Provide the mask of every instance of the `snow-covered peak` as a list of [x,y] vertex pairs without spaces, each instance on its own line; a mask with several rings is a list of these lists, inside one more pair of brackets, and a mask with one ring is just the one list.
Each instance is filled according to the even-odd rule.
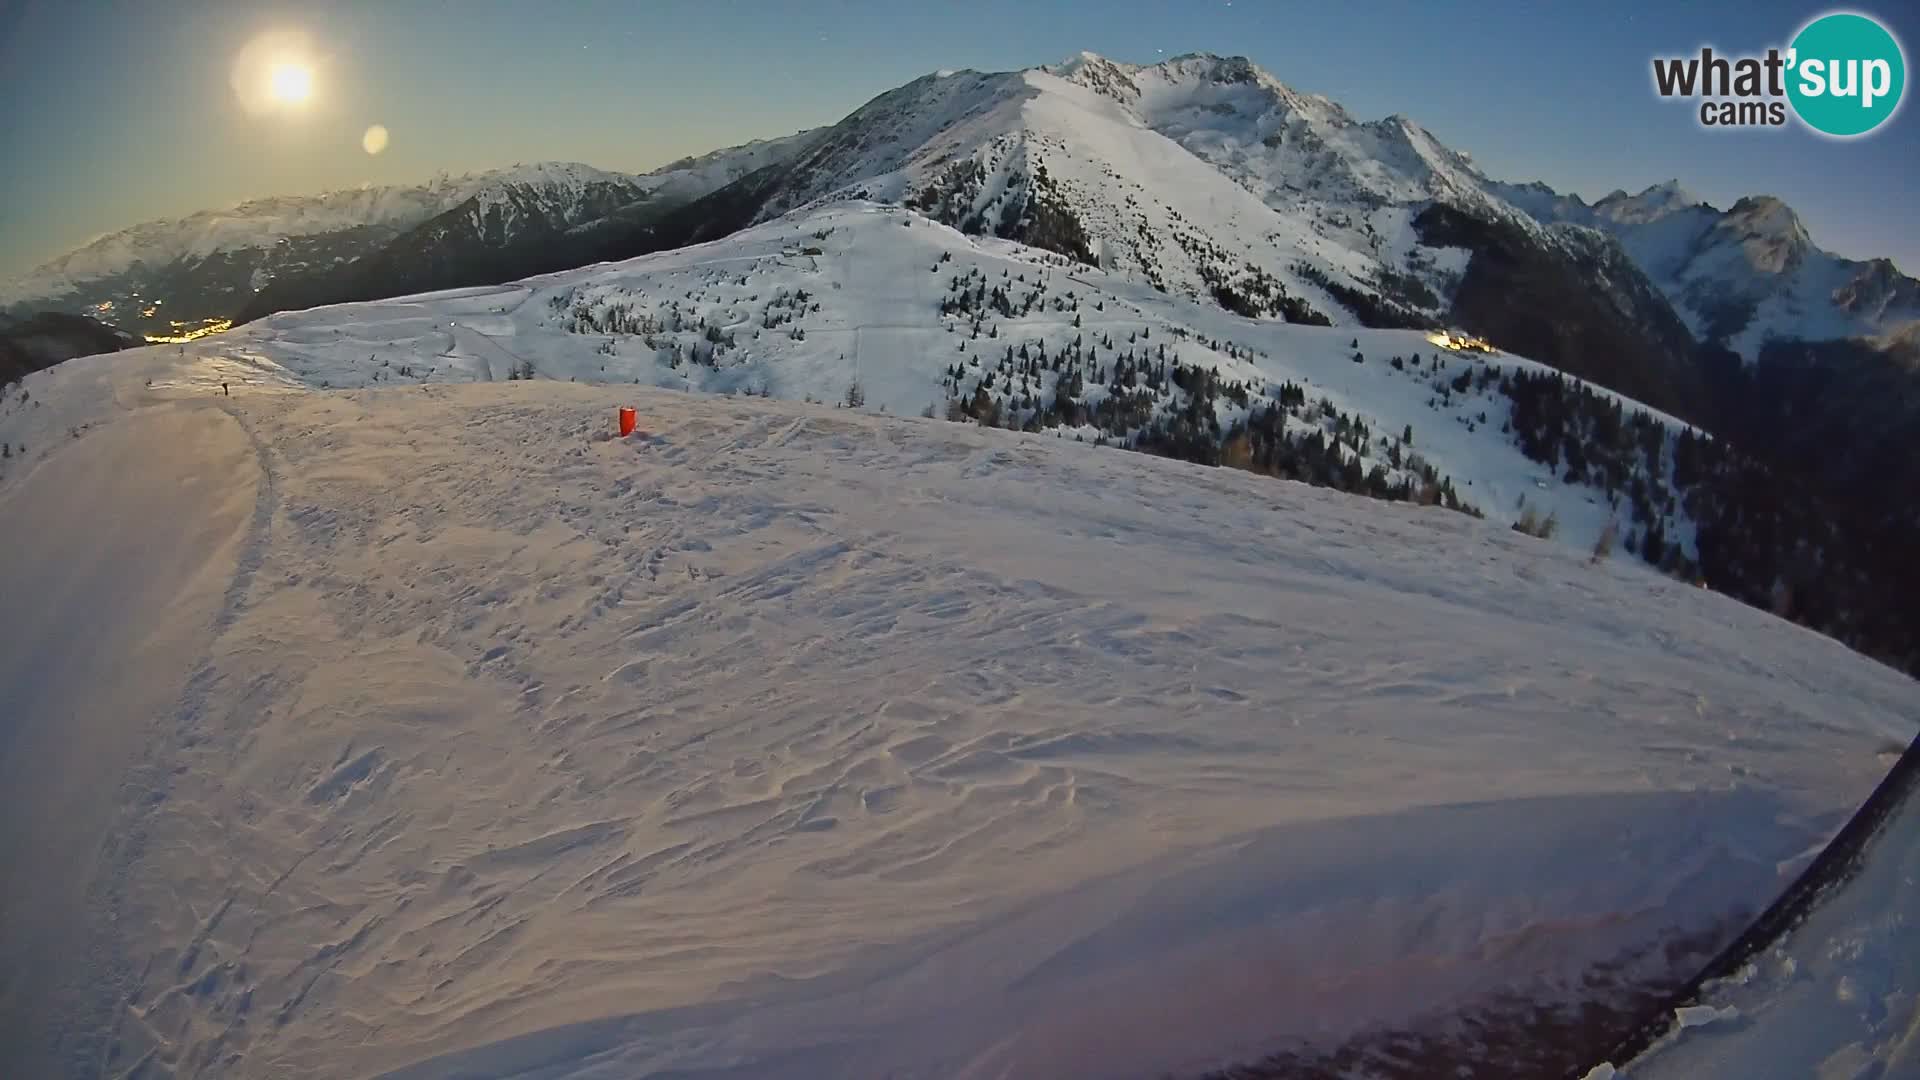
[[1884,324],[1885,348],[1910,357],[1920,350],[1920,322],[1885,318],[1888,313],[1904,313],[1905,320],[1913,320],[1920,312],[1920,281],[1902,274],[1890,259],[1880,258],[1857,264],[1855,275],[1833,294],[1834,303],[1846,311]]
[[[283,273],[310,273],[362,257],[453,211],[466,208],[475,222],[491,214],[501,219],[503,238],[512,235],[514,223],[529,214],[569,225],[602,216],[618,206],[652,198],[676,203],[694,199],[798,152],[817,131],[805,131],[781,138],[757,141],[677,161],[640,177],[576,162],[542,161],[465,174],[440,173],[418,184],[367,186],[312,195],[273,196],[177,218],[151,221],[111,233],[0,286],[0,308],[56,305],[138,323],[171,316],[190,319],[235,315],[235,304]],[[200,274],[216,254],[241,265]]]
[[1738,242],[1754,269],[1778,274],[1791,267],[1812,245],[1806,229],[1796,212],[1780,199],[1770,196],[1748,196],[1736,202],[1716,227],[1715,232]]
[[1244,55],[1227,56],[1206,52],[1194,52],[1175,56],[1151,65],[1140,65],[1136,70],[1154,70],[1171,81],[1208,82],[1219,84],[1243,84],[1262,83],[1281,86],[1278,79]]
[[1135,65],[1121,65],[1091,51],[1083,50],[1066,59],[1052,65],[1043,65],[1041,69],[1062,78],[1077,79],[1082,71],[1090,67],[1099,67],[1103,66],[1131,68]]
[[815,136],[751,195],[753,222],[851,197],[907,205],[966,231],[1023,240],[1107,269],[1133,273],[1170,292],[1220,301],[1270,318],[1351,320],[1354,298],[1394,293],[1391,302],[1438,320],[1462,266],[1456,254],[1423,251],[1412,220],[1434,201],[1507,222],[1553,242],[1530,217],[1494,196],[1472,162],[1405,115],[1362,123],[1327,98],[1296,91],[1245,58],[1192,53],[1149,65],[1129,64],[1086,51],[1059,63],[1012,72],[934,73],[882,94]]
[[1703,201],[1683,186],[1678,178],[1674,178],[1651,186],[1641,193],[1643,198],[1657,194],[1666,198],[1677,205],[1693,205]]
[[1530,219],[1487,193],[1486,182],[1467,156],[1441,144],[1432,134],[1404,114],[1362,123],[1331,99],[1297,91],[1246,58],[1188,53],[1151,66],[1124,65],[1090,55],[1068,65],[1066,78],[1114,99],[1144,125],[1171,138],[1279,210],[1297,210],[1308,200],[1349,216],[1383,204],[1407,205],[1436,198],[1530,226]]
[[1309,114],[1315,121],[1352,123],[1352,119],[1338,104],[1319,96],[1300,93],[1244,56],[1225,57],[1209,53],[1187,53],[1150,65],[1121,63],[1089,53],[1053,72],[1137,108],[1143,118],[1152,123],[1152,115],[1194,105],[1259,103],[1269,108],[1276,105]]
[[1674,179],[1652,185],[1635,196],[1617,189],[1594,204],[1593,211],[1600,217],[1614,222],[1637,224],[1652,222],[1674,213],[1702,205],[1703,201],[1682,187],[1679,180]]
[[222,209],[201,211],[186,217],[151,221],[100,236],[85,245],[0,286],[0,306],[62,294],[81,282],[127,271],[137,263],[160,264],[184,258],[205,257],[221,250],[268,246],[283,237],[310,235],[361,226],[394,227],[417,223],[451,205],[442,181],[425,185],[372,187],[337,191],[313,196],[282,196],[252,200]]
[[513,165],[509,167],[471,175],[462,179],[467,183],[476,186],[499,185],[525,185],[576,189],[595,183],[629,182],[634,178],[629,174],[611,172],[581,163],[552,161]]
[[1141,69],[1135,65],[1116,62],[1090,52],[1083,52],[1067,61],[1040,69],[1046,73],[1125,103],[1137,100],[1140,92],[1132,77]]
[[464,188],[482,211],[531,204],[546,208],[564,221],[599,215],[609,203],[617,205],[645,194],[636,177],[570,162],[544,162],[496,170],[470,177]]

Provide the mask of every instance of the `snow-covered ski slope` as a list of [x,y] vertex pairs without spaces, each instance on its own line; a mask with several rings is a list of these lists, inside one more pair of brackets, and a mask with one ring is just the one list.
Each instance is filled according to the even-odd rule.
[[[780,219],[714,243],[502,286],[283,314],[183,348],[183,355],[233,357],[252,368],[240,377],[266,385],[344,387],[501,380],[528,363],[540,379],[611,382],[836,402],[858,381],[869,409],[945,415],[949,367],[975,381],[1013,350],[1089,345],[1108,364],[1125,353],[1208,367],[1248,384],[1256,401],[1289,382],[1368,423],[1375,435],[1363,464],[1389,466],[1388,446],[1413,429],[1403,457],[1417,454],[1453,480],[1462,499],[1497,522],[1513,522],[1526,507],[1562,523],[1556,539],[1585,551],[1617,516],[1605,491],[1525,459],[1503,428],[1512,406],[1495,385],[1442,391],[1462,373],[1548,369],[1513,355],[1467,356],[1437,346],[1422,332],[1315,327],[1241,318],[1215,306],[1161,293],[1137,276],[1088,268],[1012,242],[968,236],[905,209],[844,202]],[[943,315],[941,306],[966,274],[969,288],[1004,289],[1018,306],[1031,293],[1042,298],[1030,311],[979,316]],[[1690,545],[1692,525],[1678,512],[1667,533]],[[1243,408],[1219,414],[1223,428],[1246,416]],[[1089,378],[1085,396],[1095,402],[1107,392]],[[1057,437],[1095,440],[1097,432],[1068,430]]]
[[[552,381],[436,385],[448,367],[477,375],[485,342],[528,351],[540,302],[504,291],[314,314],[237,337],[81,359],[32,376],[0,406],[0,598],[35,617],[24,642],[81,642],[6,666],[9,878],[63,883],[5,929],[8,1023],[39,1007],[56,1042],[9,1042],[8,1075],[571,1076],[1160,1075],[1398,1030],[1455,1031],[1490,998],[1600,1002],[1684,971],[1770,897],[1875,784],[1920,705],[1913,683],[1822,638],[1715,595],[1466,517],[1042,436],[788,402]],[[302,380],[352,372],[405,337],[429,383],[318,391]],[[167,492],[167,521],[208,521],[204,538],[158,529],[141,491]],[[618,405],[636,405],[646,437],[609,437]],[[105,813],[66,812],[53,792],[109,800]],[[82,733],[135,765],[71,746]]]

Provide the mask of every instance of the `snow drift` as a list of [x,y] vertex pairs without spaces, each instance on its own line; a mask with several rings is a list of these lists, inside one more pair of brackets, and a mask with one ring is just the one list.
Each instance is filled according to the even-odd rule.
[[[8,1031],[35,1030],[8,1072],[128,1075],[984,1075],[1190,1071],[1397,1030],[1438,1031],[1502,995],[1567,1006],[1683,976],[1690,942],[1710,949],[1784,884],[1782,862],[1818,843],[1886,770],[1878,748],[1913,734],[1913,684],[1825,640],[1713,595],[1464,517],[1044,437],[790,403],[552,382],[315,391],[243,337],[70,361],[0,404],[0,438],[17,448],[0,472],[0,597],[34,619],[14,632],[66,662],[9,661],[5,788],[9,880],[61,882],[26,922],[7,919]],[[638,406],[645,437],[610,436],[621,404]],[[29,934],[85,944],[38,952]],[[83,734],[121,756],[81,753]],[[118,497],[166,491],[164,507]]]

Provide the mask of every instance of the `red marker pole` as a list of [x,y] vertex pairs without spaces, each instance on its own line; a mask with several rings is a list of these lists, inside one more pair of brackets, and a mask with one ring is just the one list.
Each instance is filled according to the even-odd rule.
[[628,437],[635,431],[637,423],[637,411],[630,407],[621,407],[618,412],[619,433],[621,437]]

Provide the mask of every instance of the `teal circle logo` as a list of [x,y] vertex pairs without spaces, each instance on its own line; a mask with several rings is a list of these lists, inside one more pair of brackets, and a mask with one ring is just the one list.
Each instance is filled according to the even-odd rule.
[[1882,24],[1864,15],[1843,12],[1824,15],[1807,24],[1790,43],[1787,94],[1798,117],[1811,128],[1826,135],[1845,138],[1869,133],[1893,116],[1902,101],[1905,79],[1905,60],[1900,44]]

